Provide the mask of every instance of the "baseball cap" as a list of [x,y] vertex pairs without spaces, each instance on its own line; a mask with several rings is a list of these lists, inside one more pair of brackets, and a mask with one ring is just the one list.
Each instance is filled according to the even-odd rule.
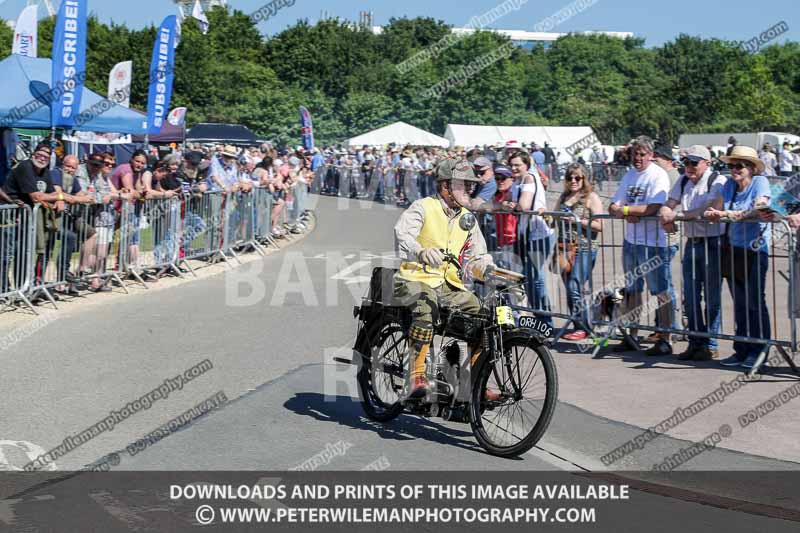
[[185,159],[190,165],[196,166],[200,164],[204,158],[202,152],[196,151],[192,151],[185,155]]
[[492,163],[488,158],[484,156],[481,156],[476,158],[473,162],[473,166],[477,168],[491,167]]
[[91,153],[87,158],[87,163],[91,165],[102,166],[104,163],[104,159],[102,154],[98,153]]
[[500,164],[501,165],[495,165],[494,172],[496,179],[500,177],[505,178],[512,178],[513,176],[511,169],[508,166]]
[[705,146],[699,145],[692,145],[685,151],[684,158],[694,161],[702,161],[700,160],[711,161],[711,156],[709,150]]
[[654,155],[660,157],[671,160],[673,159],[673,155],[671,146],[661,143],[657,143],[654,149]]

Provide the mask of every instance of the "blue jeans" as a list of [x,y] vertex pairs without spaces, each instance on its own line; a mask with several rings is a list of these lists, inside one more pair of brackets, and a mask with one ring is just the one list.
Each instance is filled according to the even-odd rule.
[[[552,311],[547,293],[545,279],[547,262],[552,252],[554,241],[550,236],[543,239],[528,241],[526,248],[526,258],[524,272],[526,279],[526,287],[529,301],[532,308],[539,311]],[[541,318],[552,326],[552,317],[549,316]]]
[[[682,262],[683,288],[683,295],[689,330],[714,334],[719,334],[721,325],[721,287],[722,281],[718,271],[718,266],[720,262],[720,240],[718,236],[705,239],[688,240],[686,245]],[[709,339],[689,336],[689,346],[696,348],[704,347],[714,350],[718,348],[718,340],[714,338]],[[702,305],[703,297],[705,300],[705,314]]]
[[[640,293],[644,292],[645,278],[651,295],[657,295],[669,291],[672,285],[671,280],[670,262],[674,255],[674,250],[669,247],[656,247],[633,244],[626,240],[623,244],[623,269],[626,275],[626,290],[631,293]],[[648,268],[641,268],[647,264]]]
[[574,265],[570,273],[562,276],[564,283],[571,316],[573,316],[575,329],[589,330],[589,312],[590,306],[583,300],[583,289],[588,281],[594,267],[597,255],[597,250],[581,250],[576,256]]
[[297,222],[300,215],[304,212],[307,193],[308,189],[306,183],[297,183],[293,190],[294,194],[294,199],[291,217],[293,222]]
[[[667,267],[665,273],[667,281],[668,290],[672,304],[672,309],[674,310],[678,309],[678,304],[673,277],[672,269],[671,267],[672,261],[679,251],[679,244],[675,244],[668,247],[666,256],[667,262]],[[673,312],[673,323],[671,327],[676,330],[681,328]],[[658,315],[656,315],[656,323],[658,327],[666,327],[659,324]]]
[[[381,170],[376,170],[378,180],[374,198],[375,201],[383,201],[385,193],[385,177],[384,172],[381,168]],[[373,178],[376,176],[373,174]]]
[[[769,257],[766,252],[758,252],[756,261],[747,264],[747,277],[745,282],[728,281],[734,300],[735,332],[737,336],[745,336],[762,339],[771,339],[770,321],[766,301],[765,288]],[[733,343],[735,355],[738,359],[743,360],[750,356],[758,356],[765,347],[763,344],[749,343],[737,341]]]
[[[0,229],[0,242],[2,246],[0,261],[0,295],[10,291],[11,287],[9,276],[10,272],[10,266],[14,263],[14,259],[16,255],[16,231],[14,227],[8,227]],[[21,277],[15,268],[16,281],[15,286],[19,289],[19,281]]]

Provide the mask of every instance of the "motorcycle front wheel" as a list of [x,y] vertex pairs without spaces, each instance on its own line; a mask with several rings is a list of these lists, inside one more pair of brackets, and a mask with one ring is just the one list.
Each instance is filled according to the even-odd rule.
[[503,335],[503,352],[493,359],[487,355],[478,360],[470,404],[470,421],[474,435],[479,444],[490,454],[503,457],[511,457],[523,454],[535,446],[547,430],[557,403],[558,381],[555,363],[548,349],[535,337],[520,330]]

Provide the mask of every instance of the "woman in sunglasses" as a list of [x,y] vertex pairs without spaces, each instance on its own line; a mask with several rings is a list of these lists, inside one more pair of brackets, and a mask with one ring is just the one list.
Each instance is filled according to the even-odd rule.
[[[539,311],[550,312],[552,308],[547,292],[545,267],[553,249],[553,232],[541,214],[547,211],[547,201],[545,188],[536,169],[532,167],[532,162],[529,154],[522,150],[509,154],[509,165],[515,179],[520,186],[519,202],[514,205],[514,210],[526,212],[521,217],[519,223],[519,239],[521,246],[525,247],[526,260],[524,264],[528,297],[533,308]],[[552,317],[544,314],[541,318],[552,326]]]
[[[770,225],[758,222],[758,206],[770,204],[770,185],[768,179],[760,174],[764,171],[764,164],[754,149],[746,146],[735,146],[729,155],[721,157],[730,170],[731,178],[723,190],[722,197],[716,201],[714,206],[705,212],[705,218],[715,222],[723,218],[733,220],[724,233],[721,255],[721,265],[723,274],[729,264],[728,285],[734,300],[735,332],[737,336],[765,339],[771,338],[770,320],[766,303],[765,290],[771,236]],[[762,351],[769,348],[763,344],[736,341],[733,346],[735,354],[719,362],[724,366],[740,366],[751,369]]]
[[594,192],[585,166],[577,163],[568,166],[565,172],[564,183],[564,190],[557,201],[554,211],[562,211],[575,214],[581,224],[574,224],[572,218],[556,219],[557,230],[558,234],[556,256],[558,260],[558,268],[565,286],[570,312],[574,320],[575,330],[563,336],[564,340],[577,341],[585,339],[588,335],[588,308],[583,300],[583,289],[594,267],[597,254],[596,236],[602,231],[602,220],[590,220],[590,216],[603,214],[604,210],[599,195]]

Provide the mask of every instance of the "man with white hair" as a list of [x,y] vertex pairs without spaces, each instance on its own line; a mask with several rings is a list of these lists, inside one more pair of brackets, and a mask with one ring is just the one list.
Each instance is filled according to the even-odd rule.
[[[688,349],[676,356],[681,360],[707,361],[718,358],[718,342],[716,338],[721,329],[721,307],[722,279],[714,269],[721,261],[721,248],[720,239],[725,230],[725,224],[701,222],[686,222],[683,227],[686,240],[682,262],[683,286],[683,296],[689,331],[710,333],[711,337],[707,338],[690,336]],[[686,218],[702,217],[706,210],[714,205],[716,200],[721,197],[727,178],[711,168],[711,155],[708,149],[701,145],[694,145],[685,150],[684,161],[685,174],[673,185],[666,203],[660,210],[661,221],[667,231],[674,231],[674,221],[678,207]]]

